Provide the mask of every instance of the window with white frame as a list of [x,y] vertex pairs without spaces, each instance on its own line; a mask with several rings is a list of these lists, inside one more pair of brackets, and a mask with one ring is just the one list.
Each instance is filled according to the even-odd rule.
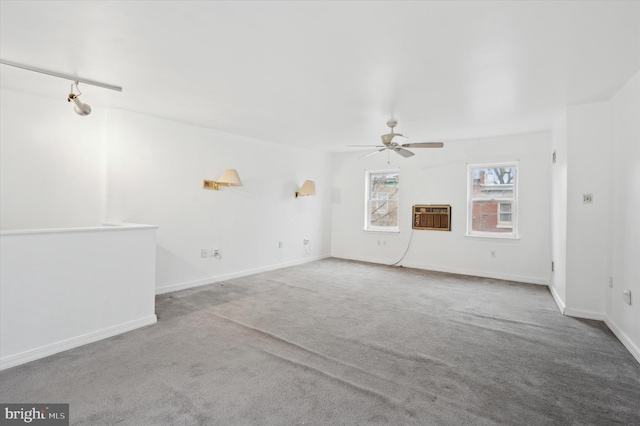
[[517,173],[518,163],[505,163],[468,165],[468,207],[467,236],[482,236],[512,238],[517,236]]
[[391,231],[396,232],[399,230],[398,221],[398,208],[400,184],[399,179],[399,170],[366,171],[365,214],[365,230],[382,231]]
[[512,211],[512,203],[505,203],[501,202],[498,206],[498,214],[497,227],[509,227],[513,226]]

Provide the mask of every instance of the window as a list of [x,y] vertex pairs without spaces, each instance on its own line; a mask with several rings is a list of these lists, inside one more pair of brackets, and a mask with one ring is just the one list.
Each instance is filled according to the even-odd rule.
[[468,212],[467,235],[472,236],[482,236],[511,238],[517,236],[517,163],[503,163],[499,164],[468,165]]
[[512,216],[512,203],[507,203],[501,202],[503,203],[499,203],[499,207],[498,212],[499,213],[497,225],[499,227],[509,227],[513,225]]
[[365,226],[365,230],[398,232],[398,217],[399,175],[399,170],[382,170],[380,171],[366,171],[366,187]]

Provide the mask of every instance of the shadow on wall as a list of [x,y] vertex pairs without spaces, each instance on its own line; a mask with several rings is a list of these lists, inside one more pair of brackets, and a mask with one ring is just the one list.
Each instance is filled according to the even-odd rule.
[[[207,277],[207,273],[161,246],[156,243],[156,290],[168,286],[174,285],[177,283],[183,283],[201,280]],[[163,282],[158,281],[162,277]]]

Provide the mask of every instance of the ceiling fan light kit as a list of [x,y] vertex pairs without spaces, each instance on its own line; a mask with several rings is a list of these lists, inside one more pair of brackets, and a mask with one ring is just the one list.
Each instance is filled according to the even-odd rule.
[[404,148],[441,148],[445,145],[441,142],[428,142],[402,143],[409,139],[401,134],[393,132],[398,123],[396,119],[389,119],[386,124],[391,129],[390,133],[381,135],[381,138],[383,145],[348,145],[351,147],[371,147],[380,148],[378,150],[364,156],[360,157],[361,158],[367,157],[386,150],[392,151],[397,153],[403,157],[406,158],[416,155],[412,152]]

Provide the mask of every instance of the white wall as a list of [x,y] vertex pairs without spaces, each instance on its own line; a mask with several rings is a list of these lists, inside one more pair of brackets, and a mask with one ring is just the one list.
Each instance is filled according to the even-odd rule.
[[[330,252],[330,232],[331,158],[329,154],[297,149],[186,124],[123,111],[112,111],[109,117],[108,221],[159,224],[157,237],[158,251],[157,287],[160,293],[327,256]],[[236,168],[245,185],[241,187],[224,187],[217,191],[202,189],[202,179],[217,179],[226,168]],[[317,196],[295,198],[295,192],[306,179],[315,180],[317,188]],[[202,248],[218,248],[223,259],[201,258]],[[303,245],[304,238],[311,241],[311,255],[307,254]],[[278,248],[281,240],[284,248]]]
[[[608,261],[610,226],[609,176],[610,172],[609,102],[594,103],[572,106],[567,109],[567,147],[568,165],[566,202],[567,206],[566,271],[566,308],[565,313],[585,318],[603,319],[605,290],[608,282]],[[593,203],[583,204],[583,194],[593,194]]]
[[566,297],[566,250],[567,228],[567,140],[566,113],[565,108],[557,121],[552,133],[552,152],[555,152],[556,161],[551,168],[551,193],[552,197],[551,218],[552,261],[554,262],[554,271],[551,277],[550,289],[561,311],[564,313]]
[[[157,287],[165,291],[306,261],[329,255],[331,216],[331,158],[329,154],[297,149],[190,125],[93,105],[91,116],[79,117],[64,99],[51,99],[1,89],[0,198],[2,230],[68,228],[99,226],[105,221],[159,224],[157,259]],[[225,168],[237,168],[245,186],[211,191],[201,189],[201,179],[217,179]],[[295,198],[294,194],[305,179],[316,180],[318,196]],[[200,249],[215,247],[220,249],[222,259],[200,259]],[[307,254],[302,244],[303,238],[311,241],[311,254]]]
[[[391,264],[401,259],[411,237],[411,245],[401,265],[427,269],[544,284],[548,284],[550,276],[550,133],[534,133],[475,140],[446,142],[444,149],[415,150],[416,156],[405,159],[391,152],[389,165],[386,152],[360,159],[361,153],[334,154],[333,171],[333,207],[332,256]],[[519,160],[519,240],[466,237],[467,163],[505,162]],[[364,170],[384,169],[400,167],[401,182],[400,209],[400,232],[396,234],[363,231],[364,217]],[[451,232],[435,231],[412,231],[410,210],[413,204],[450,204],[452,208],[452,228]],[[490,258],[490,251],[496,251],[496,258]],[[384,241],[387,245],[378,245],[378,241]]]
[[91,115],[83,117],[76,115],[62,94],[61,99],[53,99],[2,89],[0,93],[0,203],[0,230],[59,228],[90,226],[99,226],[103,217],[105,190],[105,124],[106,112],[96,107]]
[[3,232],[0,237],[0,369],[7,368],[156,322],[155,307],[155,228],[140,226],[81,228],[70,230],[21,231]]
[[[558,121],[553,132],[552,149],[556,149],[558,162],[552,171],[553,258],[556,263],[556,270],[550,287],[561,311],[572,316],[603,320],[640,363],[640,304],[637,300],[640,293],[640,225],[638,221],[640,204],[640,73],[636,73],[609,101],[570,106]],[[624,303],[622,295],[628,288],[632,293],[632,305]],[[593,194],[592,204],[583,204],[583,194]],[[614,286],[609,287],[610,277]]]
[[[612,238],[610,256],[611,273],[613,277],[613,288],[607,289],[606,306],[606,322],[640,362],[640,184],[640,71],[621,88],[611,100],[611,141],[613,145],[611,183],[612,202],[609,216],[612,227]],[[632,290],[632,305],[628,305],[623,302],[622,293],[626,288]]]

